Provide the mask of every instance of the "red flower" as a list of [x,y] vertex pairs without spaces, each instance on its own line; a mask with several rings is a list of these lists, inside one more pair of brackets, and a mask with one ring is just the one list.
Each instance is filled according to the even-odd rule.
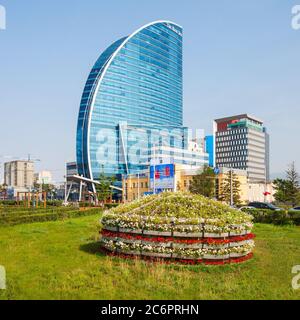
[[186,239],[167,237],[146,237],[141,235],[135,234],[125,233],[110,231],[104,229],[101,233],[104,236],[113,238],[117,237],[125,239],[133,240],[137,240],[160,243],[171,242],[187,244],[205,243],[210,244],[227,244],[231,242],[239,242],[255,238],[254,234],[250,234],[239,236],[234,236],[227,238],[222,239],[214,238],[204,238],[190,239]]

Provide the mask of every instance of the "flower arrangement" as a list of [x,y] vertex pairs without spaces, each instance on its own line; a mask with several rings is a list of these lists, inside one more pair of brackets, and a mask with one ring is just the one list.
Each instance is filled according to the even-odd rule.
[[104,249],[113,254],[118,254],[157,257],[166,259],[209,262],[210,261],[224,261],[231,262],[234,258],[238,262],[244,261],[243,257],[251,257],[254,246],[254,236],[251,232],[253,217],[246,213],[233,209],[228,206],[201,196],[188,193],[174,193],[166,192],[161,194],[148,196],[128,204],[124,204],[106,211],[101,220],[103,227],[101,244]]

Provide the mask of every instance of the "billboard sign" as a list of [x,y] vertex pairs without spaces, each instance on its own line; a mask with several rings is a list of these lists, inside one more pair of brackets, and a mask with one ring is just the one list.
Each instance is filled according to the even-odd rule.
[[156,193],[158,193],[157,191],[159,190],[170,189],[174,189],[175,185],[175,165],[173,164],[159,164],[161,165],[150,166],[150,188],[154,189],[154,176],[155,178],[155,187]]
[[220,169],[216,167],[215,166],[214,171],[215,175],[219,175],[220,173]]

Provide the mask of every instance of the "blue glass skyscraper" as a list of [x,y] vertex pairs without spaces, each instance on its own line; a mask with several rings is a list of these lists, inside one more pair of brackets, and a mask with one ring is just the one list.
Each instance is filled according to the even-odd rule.
[[[134,33],[115,42],[104,51],[96,62],[87,80],[81,100],[77,130],[77,162],[79,174],[91,179],[97,179],[101,172],[108,175],[118,175],[132,173],[142,168],[149,159],[151,147],[156,144],[161,144],[164,136],[170,146],[181,147],[186,143],[184,136],[183,119],[182,42],[182,28],[173,22],[165,21],[159,21],[150,23],[134,32]],[[161,135],[161,130],[168,133]]]

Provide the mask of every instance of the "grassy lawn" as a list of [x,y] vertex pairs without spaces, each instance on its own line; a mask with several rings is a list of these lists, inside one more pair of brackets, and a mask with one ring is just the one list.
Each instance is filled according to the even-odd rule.
[[94,215],[63,221],[36,223],[11,227],[0,227],[0,265],[5,266],[7,274],[7,290],[0,290],[0,299],[185,299],[300,299],[300,290],[293,290],[291,286],[292,275],[291,270],[294,265],[300,265],[300,227],[281,227],[259,224],[255,226],[256,240],[255,259],[239,265],[221,266],[188,266],[153,264],[141,261],[131,261],[108,257],[96,251],[99,246],[97,242],[99,216]]

